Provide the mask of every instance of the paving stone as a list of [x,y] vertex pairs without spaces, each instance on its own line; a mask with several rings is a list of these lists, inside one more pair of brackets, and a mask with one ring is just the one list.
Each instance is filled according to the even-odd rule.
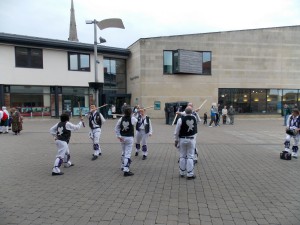
[[[71,159],[75,166],[70,168],[62,168],[64,175],[53,177],[51,171],[56,153],[56,146],[48,130],[58,119],[24,118],[24,129],[19,136],[11,135],[0,135],[1,146],[0,152],[0,225],[12,224],[25,225],[29,224],[100,225],[137,225],[141,224],[148,225],[156,224],[171,225],[179,224],[224,225],[300,225],[300,198],[298,189],[300,181],[297,176],[300,172],[299,159],[288,161],[280,160],[279,155],[283,148],[284,130],[282,126],[282,118],[241,118],[237,116],[235,125],[210,128],[202,125],[198,125],[197,145],[199,152],[199,159],[195,167],[196,179],[192,181],[179,177],[178,160],[178,151],[173,145],[173,135],[175,126],[165,125],[163,120],[152,120],[154,132],[148,143],[149,153],[147,160],[132,156],[131,170],[136,174],[131,177],[124,177],[120,167],[121,146],[114,134],[115,120],[109,120],[104,124],[101,139],[102,156],[96,161],[91,161],[92,145],[88,137],[88,127],[73,133],[70,142]],[[79,118],[73,117],[70,122],[77,122]]]

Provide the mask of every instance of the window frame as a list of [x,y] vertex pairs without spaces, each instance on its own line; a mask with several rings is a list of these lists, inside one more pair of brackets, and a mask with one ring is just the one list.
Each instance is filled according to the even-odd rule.
[[[210,51],[194,51],[202,53],[202,69],[203,67],[202,73],[178,73],[174,72],[175,70],[175,66],[178,66],[178,60],[176,63],[176,56],[178,59],[178,53],[179,49],[175,50],[163,50],[163,74],[166,75],[212,75],[212,67],[211,69],[212,62],[212,52]],[[171,61],[171,65],[165,63],[165,60],[171,56],[172,57],[170,61]],[[204,56],[208,54],[209,54],[209,60],[205,60],[208,58]],[[207,68],[207,64],[209,68],[208,70]],[[170,69],[170,65],[171,67],[171,72]],[[187,50],[190,51],[192,50]],[[177,56],[176,54],[177,52]]]
[[[26,68],[43,69],[43,49],[37,48],[32,48],[19,46],[15,46],[15,66],[19,68]],[[21,55],[21,51],[22,49],[24,54],[25,52],[26,49],[26,54]]]
[[[71,71],[89,72],[91,71],[91,67],[90,54],[86,53],[72,52],[68,52],[68,70]],[[83,67],[83,56],[88,56],[88,67]],[[76,65],[77,69],[75,69],[71,68],[73,62],[73,58],[71,61],[71,56],[76,56]]]

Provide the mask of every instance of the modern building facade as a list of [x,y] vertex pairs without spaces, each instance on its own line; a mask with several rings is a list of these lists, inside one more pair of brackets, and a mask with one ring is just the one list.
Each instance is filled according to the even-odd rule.
[[[300,100],[299,90],[300,86],[300,26],[284,27],[233,31],[172,36],[141,39],[129,47],[131,54],[128,60],[127,73],[128,90],[132,95],[132,101],[147,106],[159,102],[163,108],[166,102],[187,101],[192,101],[197,108],[207,98],[207,103],[200,112],[209,111],[212,103],[219,103],[221,107],[232,105],[238,113],[280,114],[284,102],[292,106]],[[163,117],[163,113],[159,110],[152,110],[153,117]]]
[[[91,44],[87,44],[76,42],[63,41],[8,34],[0,33],[0,53],[1,57],[0,68],[0,103],[10,108],[17,107],[24,116],[34,115],[41,116],[57,116],[64,111],[68,111],[74,115],[79,115],[79,110],[78,106],[85,107],[84,110],[88,110],[89,104],[93,102],[94,96],[94,90],[90,87],[89,83],[94,82],[95,78],[93,54],[94,46]],[[99,70],[99,81],[103,84],[99,93],[100,99],[100,103],[108,103],[121,105],[125,101],[129,101],[131,96],[127,94],[126,85],[126,60],[130,53],[128,49],[111,48],[103,46],[98,46],[98,50]]]
[[[99,106],[105,103],[116,105],[118,111],[124,102],[134,105],[138,104],[145,107],[154,106],[148,113],[152,118],[165,118],[165,104],[171,102],[193,102],[196,108],[207,100],[200,113],[209,112],[212,103],[219,103],[221,107],[233,105],[238,113],[281,114],[282,104],[287,103],[291,106],[298,103],[300,99],[300,63],[300,26],[270,28],[195,34],[147,38],[143,38],[138,40],[126,49],[102,46],[98,46],[99,74],[99,80],[103,85],[99,93]],[[63,111],[70,111],[74,115],[78,115],[78,103],[86,108],[94,99],[94,90],[89,86],[94,80],[93,45],[80,43],[0,33],[0,99],[0,104],[10,107],[19,107],[21,112],[57,116]]]

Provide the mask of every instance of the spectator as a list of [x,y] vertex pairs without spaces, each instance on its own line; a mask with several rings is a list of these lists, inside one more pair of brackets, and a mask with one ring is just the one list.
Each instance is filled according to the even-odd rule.
[[228,114],[230,121],[230,125],[233,125],[234,124],[234,120],[235,110],[232,105],[231,105],[229,109],[228,110]]
[[12,108],[11,110],[12,122],[12,133],[13,131],[15,135],[21,134],[20,133],[20,132],[23,128],[22,122],[23,124],[23,118],[20,113],[16,108]]
[[223,124],[226,124],[227,116],[228,111],[226,106],[224,106],[224,108],[222,110],[222,116]]
[[288,105],[286,104],[284,104],[283,109],[282,113],[283,111],[284,125],[285,127],[287,124],[287,120],[291,113],[291,111]]

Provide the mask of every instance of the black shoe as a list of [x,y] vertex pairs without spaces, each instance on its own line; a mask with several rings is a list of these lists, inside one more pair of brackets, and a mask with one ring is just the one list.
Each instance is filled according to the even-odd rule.
[[194,164],[197,164],[197,160],[194,160]]
[[138,156],[138,152],[137,153],[136,151],[135,156]]
[[133,176],[135,174],[130,171],[127,172],[124,172],[124,176],[126,177],[127,176]]
[[99,156],[103,155],[101,154],[103,153],[99,153]]
[[147,157],[148,156],[143,155],[142,160],[145,160]]
[[97,159],[99,157],[95,155],[94,154],[91,160],[93,161]]
[[184,175],[180,175],[181,179],[182,178],[186,177]]
[[63,172],[59,172],[59,173],[52,172],[52,176],[54,176],[63,175],[64,173]]
[[190,177],[187,177],[188,180],[191,180],[196,178],[196,176],[194,175]]

